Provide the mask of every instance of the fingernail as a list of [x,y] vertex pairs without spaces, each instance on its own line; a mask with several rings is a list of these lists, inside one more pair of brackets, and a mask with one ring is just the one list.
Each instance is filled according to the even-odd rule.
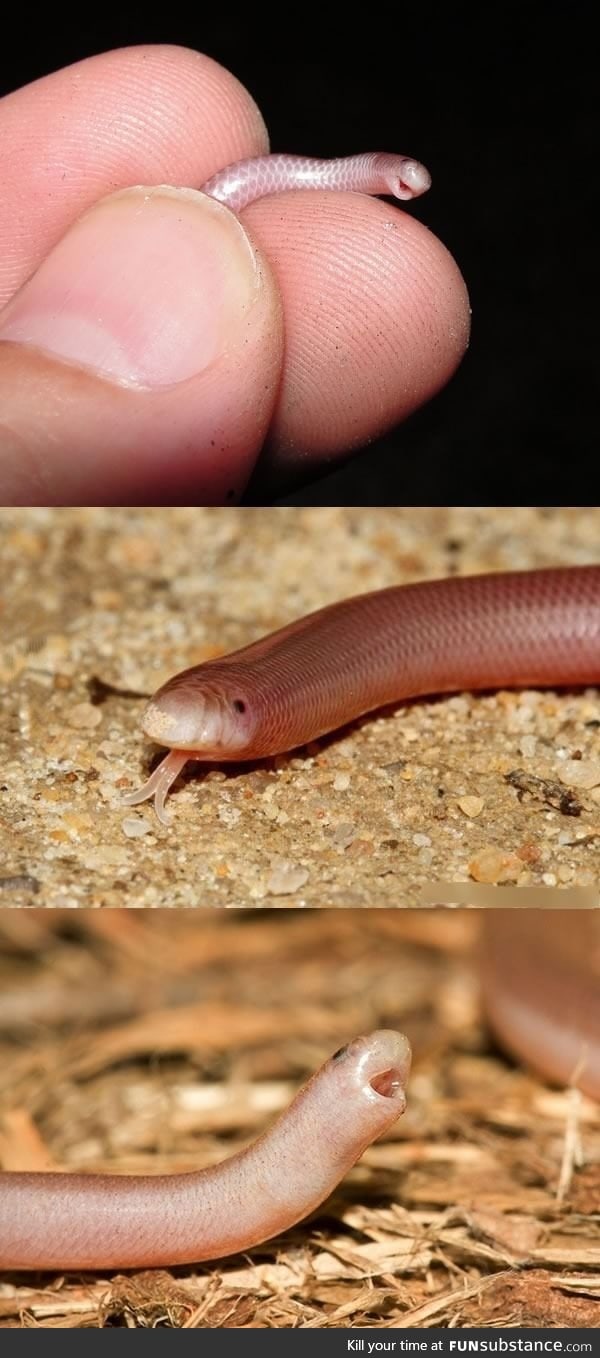
[[239,335],[239,326],[260,290],[260,273],[252,246],[237,219],[219,203],[193,190],[163,187],[127,189],[100,201],[72,226],[0,315],[0,339],[26,343],[122,384],[154,388],[180,382],[206,369]]

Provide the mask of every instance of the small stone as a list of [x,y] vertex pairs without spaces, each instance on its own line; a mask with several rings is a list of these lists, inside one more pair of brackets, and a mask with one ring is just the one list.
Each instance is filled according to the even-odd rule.
[[415,833],[412,837],[412,842],[418,847],[429,847],[431,844],[431,838],[427,834],[419,833]]
[[345,791],[349,788],[351,780],[349,773],[337,773],[333,782],[333,787],[335,791]]
[[102,721],[102,713],[99,707],[86,702],[82,702],[71,707],[67,707],[67,718],[68,724],[76,729],[93,729],[100,725]]
[[79,834],[84,832],[93,828],[95,824],[95,820],[89,813],[75,811],[77,812],[64,811],[62,818],[63,824],[66,828],[74,831]]
[[354,838],[347,851],[350,856],[357,857],[368,857],[372,855],[374,851],[374,847],[371,840],[364,838]]
[[121,827],[124,834],[129,838],[135,838],[142,837],[148,833],[152,828],[149,822],[142,817],[127,817],[122,820]]
[[245,783],[248,788],[262,796],[270,785],[274,783],[273,776],[262,770],[255,770],[245,775]]
[[308,870],[288,860],[279,859],[274,862],[272,870],[267,882],[267,893],[274,895],[283,895],[292,894],[305,885],[309,877]]
[[547,872],[542,874],[542,883],[546,886],[551,887],[555,887],[557,884],[557,879],[556,875],[552,872]]
[[484,807],[484,801],[482,798],[470,795],[466,795],[458,800],[457,804],[463,814],[469,818],[475,818],[479,816]]
[[520,860],[525,864],[532,865],[538,862],[541,856],[539,847],[531,841],[526,841],[517,849],[517,854]]
[[353,841],[356,836],[356,828],[352,823],[346,822],[341,822],[335,828],[332,835],[333,842],[338,848],[343,849],[347,848]]
[[516,881],[523,867],[516,856],[506,854],[491,846],[483,849],[471,860],[468,866],[471,877],[476,881],[491,884],[502,882]]
[[535,755],[537,744],[537,736],[530,734],[522,736],[518,743],[519,752],[526,758],[531,758]]
[[566,759],[561,767],[559,775],[560,780],[565,786],[586,790],[600,785],[600,760],[583,760]]
[[468,707],[469,707],[467,699],[461,695],[456,695],[447,700],[446,704],[447,710],[462,717],[466,716],[468,713]]
[[576,879],[576,885],[581,886],[592,886],[597,888],[597,875],[593,869],[580,869],[577,874]]
[[241,811],[236,807],[226,804],[220,806],[218,810],[218,817],[221,822],[229,827],[235,826],[241,817]]
[[130,859],[127,849],[112,845],[89,850],[81,860],[84,867],[91,872],[108,870],[128,866]]

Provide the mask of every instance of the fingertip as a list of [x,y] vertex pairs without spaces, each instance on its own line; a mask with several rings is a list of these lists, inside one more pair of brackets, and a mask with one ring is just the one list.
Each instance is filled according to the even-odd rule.
[[76,218],[108,192],[138,183],[199,186],[227,163],[268,152],[268,137],[264,121],[253,97],[233,74],[207,55],[185,47],[158,44],[133,46],[96,54],[34,81],[0,100],[0,305],[7,301]]
[[108,196],[76,222],[0,316],[0,403],[5,433],[0,435],[0,495],[5,503],[172,503],[184,496],[209,505],[239,501],[264,440],[277,390],[282,348],[281,305],[272,273],[232,213],[203,194],[189,190],[137,188]]
[[448,250],[419,220],[378,199],[353,194],[295,193],[251,205],[242,215],[272,264],[283,299],[286,321],[286,349],[282,381],[265,462],[282,471],[301,460],[304,467],[360,447],[409,416],[444,386],[456,369],[467,347],[470,323],[469,299],[463,277]]
[[469,343],[471,320],[471,307],[466,283],[457,263],[443,242],[418,220],[408,218],[404,236],[410,273],[403,296],[406,307],[406,332],[408,344],[415,344],[414,361],[420,375],[415,408],[431,397],[447,383],[462,360]]

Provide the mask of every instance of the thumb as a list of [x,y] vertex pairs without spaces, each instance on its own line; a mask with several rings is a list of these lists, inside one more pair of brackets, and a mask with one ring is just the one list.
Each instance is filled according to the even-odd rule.
[[241,496],[263,442],[277,391],[283,346],[280,302],[272,274],[232,212],[199,191],[161,187],[128,189],[103,199],[74,223],[0,315],[0,504],[169,503],[191,492],[204,504],[232,502]]

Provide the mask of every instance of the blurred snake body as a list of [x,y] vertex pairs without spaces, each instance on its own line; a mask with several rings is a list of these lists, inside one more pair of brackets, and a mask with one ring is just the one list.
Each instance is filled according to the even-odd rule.
[[486,1015],[501,1045],[544,1077],[562,1085],[576,1088],[600,1102],[600,910],[518,909],[490,909],[485,912],[481,959],[482,991]]

